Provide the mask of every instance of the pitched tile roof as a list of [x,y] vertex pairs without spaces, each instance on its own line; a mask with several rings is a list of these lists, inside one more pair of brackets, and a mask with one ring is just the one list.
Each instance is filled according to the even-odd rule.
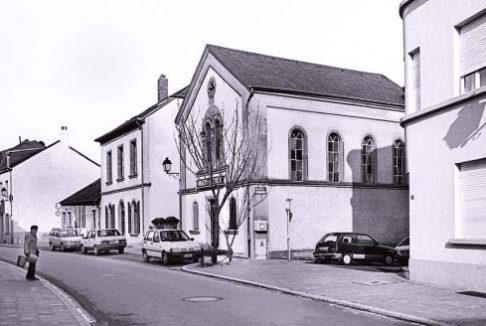
[[403,89],[384,75],[334,67],[265,55],[211,45],[207,45],[207,49],[242,83],[249,88],[281,93],[290,93],[317,96],[333,97],[392,105],[403,109],[404,103]]
[[97,179],[97,180],[61,201],[60,204],[63,206],[96,206],[99,204],[101,197],[101,179]]
[[134,130],[144,123],[145,117],[159,108],[163,106],[170,101],[175,98],[184,98],[189,86],[186,86],[168,97],[160,102],[153,105],[148,108],[140,113],[132,117],[128,120],[118,126],[110,131],[95,139],[96,142],[103,144],[119,136]]
[[[47,148],[43,142],[34,140],[31,141],[26,139],[19,144],[11,148],[6,149],[0,152],[0,171],[7,169],[8,167],[12,168]],[[10,152],[10,161],[8,166],[7,164],[7,156]]]

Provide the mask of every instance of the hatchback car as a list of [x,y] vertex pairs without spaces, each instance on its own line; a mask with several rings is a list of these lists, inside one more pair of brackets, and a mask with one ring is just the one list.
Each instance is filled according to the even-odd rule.
[[94,254],[98,255],[101,253],[106,253],[112,250],[116,250],[122,255],[127,244],[125,236],[121,235],[117,229],[103,229],[101,230],[93,230],[89,231],[82,241],[82,253],[86,253],[90,250],[93,250]]
[[63,252],[67,250],[77,250],[81,249],[82,243],[82,236],[77,230],[69,228],[53,228],[49,234],[49,249],[53,251],[57,248]]
[[313,255],[317,262],[333,260],[337,260],[343,264],[348,265],[356,261],[376,261],[385,263],[387,265],[391,265],[395,261],[396,255],[395,250],[392,248],[387,246],[381,245],[369,235],[362,233],[328,233],[317,244]]
[[170,229],[157,229],[149,231],[145,234],[142,249],[143,261],[148,262],[151,257],[157,258],[161,258],[164,265],[168,265],[172,261],[178,260],[183,261],[189,260],[195,262],[199,260],[201,253],[201,247],[182,230]]

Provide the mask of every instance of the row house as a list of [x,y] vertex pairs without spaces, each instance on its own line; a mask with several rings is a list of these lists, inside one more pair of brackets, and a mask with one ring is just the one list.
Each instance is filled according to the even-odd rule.
[[486,270],[486,159],[486,4],[486,0],[427,0],[405,0],[400,7],[400,14],[403,20],[404,36],[404,55],[406,82],[406,115],[402,121],[407,137],[408,167],[410,175],[410,241],[411,245],[410,276],[412,280],[437,284],[465,290],[486,292],[484,277]]
[[168,96],[168,80],[162,75],[158,81],[158,102],[110,131],[94,140],[100,144],[101,152],[101,221],[99,227],[104,228],[116,228],[123,234],[127,236],[127,241],[133,243],[141,241],[145,232],[151,225],[151,221],[158,217],[179,216],[178,180],[170,177],[163,171],[162,164],[165,158],[169,157],[178,165],[178,153],[175,141],[174,118],[184,97],[185,89]]
[[[381,242],[395,244],[408,235],[408,185],[405,170],[405,140],[400,121],[404,114],[404,100],[402,88],[383,75],[303,62],[208,45],[203,53],[176,119],[179,130],[190,123],[204,141],[205,159],[220,163],[212,176],[202,170],[194,171],[194,164],[187,146],[181,153],[181,184],[183,228],[201,243],[225,248],[224,232],[237,234],[233,247],[235,254],[260,259],[285,256],[287,244],[286,210],[291,202],[290,243],[293,256],[309,256],[317,241],[327,232],[340,231],[367,232]],[[243,132],[258,139],[254,154],[263,158],[261,167],[255,175],[248,176],[245,183],[231,194],[221,212],[219,221],[215,222],[213,194],[207,186],[216,180],[224,184],[225,173],[230,173],[227,162],[221,162],[221,157],[225,157],[226,132],[235,126],[235,121],[241,121]],[[245,223],[241,224],[241,214],[248,214]]]
[[88,230],[101,228],[100,206],[101,196],[101,180],[99,177],[98,179],[59,202],[60,209],[58,214],[61,218],[61,228],[74,228],[80,230],[84,235]]
[[[99,176],[99,164],[90,159],[68,144],[66,137],[47,146],[41,141],[25,140],[13,147],[0,152],[0,185],[2,196],[0,203],[0,242],[17,243],[23,241],[23,235],[34,224],[39,226],[39,240],[44,241],[47,233],[54,227],[59,227],[59,220],[56,208],[60,198],[64,198],[76,190],[90,182]],[[64,134],[66,127],[62,127]]]

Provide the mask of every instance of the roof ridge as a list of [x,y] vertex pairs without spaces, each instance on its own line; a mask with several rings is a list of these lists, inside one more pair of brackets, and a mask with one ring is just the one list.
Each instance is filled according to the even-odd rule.
[[243,50],[231,48],[211,44],[207,44],[206,47],[211,50],[211,48],[215,48],[243,53],[254,55],[287,61],[297,63],[313,65],[338,70],[360,74],[377,75],[375,76],[385,77],[391,81],[395,84],[399,86],[398,84],[391,80],[383,74],[381,73],[372,72],[340,67],[328,65],[312,62],[294,59],[290,58],[280,57],[274,55],[270,55],[256,52]]

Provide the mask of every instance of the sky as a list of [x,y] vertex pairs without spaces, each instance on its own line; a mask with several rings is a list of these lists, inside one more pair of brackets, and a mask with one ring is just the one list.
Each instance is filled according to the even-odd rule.
[[16,145],[20,139],[41,140],[49,144],[59,139],[60,125],[68,126],[70,145],[99,162],[100,150],[94,139],[155,103],[157,99],[157,78],[164,73],[169,81],[169,93],[173,93],[189,84],[206,44],[210,44],[310,62],[383,74],[403,86],[402,23],[397,11],[401,0],[249,0],[241,1],[219,0],[192,1],[138,0],[0,0],[0,119],[2,126],[0,150]]

